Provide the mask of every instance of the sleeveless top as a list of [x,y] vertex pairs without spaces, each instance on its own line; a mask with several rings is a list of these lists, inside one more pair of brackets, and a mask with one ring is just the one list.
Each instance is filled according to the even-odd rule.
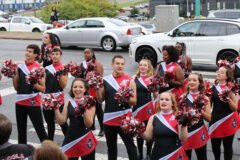
[[74,109],[77,105],[78,102],[76,100],[72,99],[70,99],[69,102],[67,115],[70,120],[70,124],[69,126],[66,134],[63,143],[62,151],[66,154],[68,158],[73,157],[79,157],[87,155],[92,152],[98,143],[91,130],[91,129],[85,127],[84,121],[83,117],[75,117]]
[[[240,83],[240,61],[239,61],[236,63],[235,64],[234,77],[236,83]],[[239,97],[238,108],[239,111],[240,109],[240,97]],[[239,90],[239,94],[240,96],[240,91],[240,88]]]
[[[54,46],[43,46],[41,47],[41,51],[42,55],[41,56],[43,63],[43,67],[45,68],[47,66],[52,64],[52,60],[50,61],[43,60],[45,59],[43,58],[45,54],[50,54],[51,50],[55,47],[56,47],[56,45]],[[46,53],[47,52],[49,53]]]
[[17,93],[16,98],[16,104],[18,104],[28,106],[40,106],[41,102],[41,96],[39,91],[31,85],[27,84],[26,82],[26,78],[30,73],[32,69],[36,68],[40,68],[41,66],[37,63],[34,60],[33,62],[29,64],[23,63],[24,64],[19,64],[18,67],[19,80]]
[[117,100],[114,98],[115,94],[119,88],[124,86],[129,87],[131,79],[132,78],[128,76],[124,73],[123,72],[120,76],[115,78],[112,74],[105,77],[104,78],[104,82],[105,98],[105,102],[104,121],[103,119],[104,124],[106,124],[112,126],[120,126],[120,121],[122,116],[123,117],[127,112],[132,111],[131,106],[126,103],[122,104],[119,104]]

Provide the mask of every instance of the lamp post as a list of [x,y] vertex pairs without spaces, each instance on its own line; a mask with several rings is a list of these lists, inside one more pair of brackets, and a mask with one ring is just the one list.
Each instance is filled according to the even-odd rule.
[[200,18],[200,0],[195,0],[195,16],[198,18]]

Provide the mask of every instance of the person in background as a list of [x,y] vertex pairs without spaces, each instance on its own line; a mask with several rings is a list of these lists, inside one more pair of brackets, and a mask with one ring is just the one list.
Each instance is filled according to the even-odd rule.
[[[52,52],[51,53],[52,64],[48,66],[45,68],[46,76],[46,80],[45,84],[46,86],[46,90],[43,96],[45,96],[48,94],[52,94],[57,97],[60,97],[62,104],[64,104],[64,94],[63,90],[67,85],[68,78],[68,74],[60,76],[58,80],[55,75],[55,74],[59,69],[63,68],[63,66],[61,62],[62,54],[62,53],[61,49],[57,48],[53,48]],[[43,107],[43,113],[45,120],[47,124],[48,134],[49,139],[52,140],[54,139],[55,125],[55,119],[54,110],[45,110]],[[65,135],[67,131],[68,125],[66,122],[65,124],[61,126],[62,130],[64,134]],[[61,112],[63,108],[63,105],[60,108]]]
[[[81,78],[85,78],[86,75],[88,71],[87,72],[87,67],[89,63],[93,63],[97,66],[96,67],[95,71],[101,76],[103,76],[103,65],[97,60],[93,50],[89,48],[86,48],[84,51],[84,59],[85,59],[81,64],[81,69],[83,73],[85,73],[84,77]],[[100,130],[98,136],[102,136],[104,135],[103,124],[103,113],[102,104],[97,101],[96,106],[96,112],[100,127]],[[96,98],[96,91],[92,88],[88,90],[89,94],[95,98]],[[95,130],[95,120],[93,123],[92,130]]]
[[[206,146],[209,139],[209,136],[207,128],[205,124],[204,125],[204,121],[205,119],[208,123],[211,119],[211,112],[209,99],[206,97],[204,97],[208,100],[207,104],[203,110],[201,110],[201,117],[198,123],[190,127],[188,127],[189,136],[186,142],[183,143],[183,147],[187,155],[189,160],[191,159],[191,154],[193,149],[195,150],[197,157],[198,160],[207,160],[207,151]],[[198,96],[198,95],[203,94],[204,94],[204,83],[202,75],[197,73],[190,73],[189,77],[188,78],[187,89],[187,93],[182,96],[186,98],[186,107],[192,107],[194,102]]]
[[223,141],[224,155],[224,159],[226,160],[230,160],[232,159],[233,151],[233,141],[235,133],[237,132],[240,126],[240,118],[237,112],[238,102],[238,94],[235,95],[234,93],[230,91],[229,97],[229,101],[225,102],[220,99],[219,94],[223,93],[226,88],[229,84],[229,83],[233,82],[233,76],[232,69],[226,66],[221,66],[217,72],[217,78],[212,88],[213,92],[211,99],[211,102],[213,107],[212,111],[211,120],[209,124],[209,133],[211,140],[212,148],[215,159],[216,160],[220,160],[221,150],[221,144]]
[[[240,87],[240,60],[237,60],[234,62],[233,69],[234,67],[234,77],[235,83],[237,83]],[[239,114],[240,112],[240,98],[239,96],[238,104],[238,110],[237,108]],[[239,50],[237,59],[238,57],[240,59],[240,48]],[[240,88],[239,90],[239,94],[240,96]]]
[[58,17],[58,13],[56,9],[56,6],[52,6],[51,17],[50,15],[50,20],[54,28],[58,27],[57,26]]
[[34,151],[34,147],[30,145],[24,144],[12,144],[8,142],[11,135],[12,129],[12,124],[10,120],[4,115],[0,113],[0,152],[0,159],[3,160],[9,160],[13,157],[16,157],[13,159],[25,159],[32,160],[33,158]]
[[27,142],[27,117],[29,116],[31,120],[39,138],[41,142],[46,139],[48,139],[48,138],[47,134],[43,125],[43,119],[41,109],[41,93],[44,93],[46,88],[45,87],[45,76],[32,86],[32,85],[26,83],[26,78],[30,73],[33,69],[42,67],[41,66],[41,65],[34,61],[37,56],[39,55],[40,51],[39,47],[37,45],[31,44],[26,47],[25,58],[25,62],[22,64],[18,64],[18,69],[17,73],[15,77],[13,77],[13,84],[14,88],[17,92],[16,99],[16,119],[18,135],[18,143],[26,144]]
[[61,150],[54,142],[49,140],[44,140],[46,141],[43,141],[41,145],[35,150],[34,155],[34,160],[68,160],[68,158],[66,156]]
[[182,146],[182,142],[186,141],[188,137],[188,133],[187,126],[183,126],[178,124],[177,120],[175,118],[175,113],[177,110],[177,103],[174,96],[171,92],[164,92],[159,95],[159,99],[157,103],[156,109],[157,113],[149,118],[146,130],[142,135],[142,138],[148,141],[153,140],[154,140],[154,145],[151,156],[151,160],[157,160],[164,159],[162,160],[172,159],[176,160],[180,159],[182,160],[186,160],[188,159],[186,155]]
[[50,56],[51,54],[52,49],[55,48],[60,48],[56,38],[54,34],[50,33],[45,33],[44,36],[43,44],[41,46],[41,55],[39,57],[38,61],[39,63],[43,62],[43,67],[45,67],[52,64],[52,61]]
[[92,126],[94,118],[95,112],[95,106],[91,106],[91,108],[85,110],[83,116],[75,116],[75,111],[73,110],[77,107],[81,100],[86,95],[88,95],[88,88],[86,83],[84,79],[80,78],[77,78],[73,80],[70,91],[69,93],[71,98],[64,104],[64,107],[62,113],[60,113],[59,109],[55,109],[55,115],[58,122],[61,125],[65,124],[68,118],[70,119],[70,124],[67,130],[63,143],[62,150],[70,160],[78,160],[79,156],[83,160],[95,160],[95,147],[96,147],[98,143],[90,128]]
[[[153,76],[153,68],[150,60],[146,59],[142,59],[139,63],[138,66],[138,70],[136,74],[133,78],[136,84],[137,96],[137,103],[133,108],[133,116],[139,120],[139,121],[143,121],[147,126],[148,119],[149,119],[151,115],[155,114],[155,109],[153,106],[151,93],[148,89],[147,85],[151,82],[150,81]],[[137,144],[139,155],[139,156],[138,160],[143,160],[143,145],[144,141],[141,137],[137,137]],[[147,150],[147,152],[145,160],[150,160],[150,156],[152,147],[152,141],[148,142],[146,142]],[[156,91],[155,95],[159,94]]]

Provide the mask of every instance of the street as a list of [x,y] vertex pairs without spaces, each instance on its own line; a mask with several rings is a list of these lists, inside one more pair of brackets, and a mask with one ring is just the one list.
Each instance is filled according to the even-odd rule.
[[[15,110],[15,101],[16,93],[14,89],[13,90],[12,80],[5,77],[4,76],[0,82],[0,94],[2,95],[2,99],[3,103],[0,107],[0,113],[4,114],[12,121],[13,125],[13,129],[12,134],[10,138],[10,143],[17,143],[17,134]],[[21,63],[24,61],[24,57],[26,46],[29,44],[34,44],[41,45],[41,41],[17,40],[0,39],[0,62],[11,59],[16,62]],[[125,73],[130,76],[135,75],[137,68],[137,63],[133,59],[129,58],[128,54],[128,50],[123,50],[119,48],[116,52],[105,52],[100,49],[94,49],[97,60],[103,64],[104,68],[104,75],[109,75],[112,71],[111,63],[113,55],[121,55],[126,59],[125,68]],[[64,47],[63,52],[62,63],[65,64],[71,61],[76,62],[79,64],[83,61],[83,48],[77,48],[65,49]],[[107,160],[107,150],[106,141],[105,137],[98,137],[99,127],[97,116],[95,120],[96,129],[94,132],[99,143],[96,149],[96,160]],[[29,143],[35,146],[39,146],[40,142],[37,136],[30,120],[28,120],[27,137]],[[236,141],[240,136],[240,131],[238,131],[235,137],[233,146],[234,152],[233,160],[239,160],[240,154],[240,141]],[[126,150],[124,145],[121,139],[118,139],[118,160],[127,160],[128,158]],[[54,140],[60,147],[62,145],[63,137],[64,139],[61,129],[57,124]],[[216,71],[196,71],[203,74],[203,77],[208,79],[212,82],[214,82],[216,75]],[[65,100],[69,99],[68,91],[70,90],[70,86],[73,79],[73,77],[69,76],[68,84],[65,90]],[[214,160],[213,155],[211,151],[210,140],[207,147],[208,155],[208,160]],[[197,160],[194,152],[193,154],[193,160]]]

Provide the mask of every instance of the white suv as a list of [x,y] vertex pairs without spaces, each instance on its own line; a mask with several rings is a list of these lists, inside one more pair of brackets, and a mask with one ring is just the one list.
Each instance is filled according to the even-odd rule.
[[133,39],[130,45],[129,50],[129,56],[135,59],[136,62],[139,62],[142,58],[146,58],[150,59],[154,66],[157,62],[162,60],[162,47],[165,45],[174,45],[178,42],[184,42],[186,45],[186,51],[187,55],[191,57],[194,64],[206,64],[215,65],[218,59],[222,59],[226,58],[229,60],[233,60],[237,56],[240,45],[240,22],[234,21],[232,20],[208,19],[196,20],[190,21],[183,23],[167,33],[160,33],[138,37]]

